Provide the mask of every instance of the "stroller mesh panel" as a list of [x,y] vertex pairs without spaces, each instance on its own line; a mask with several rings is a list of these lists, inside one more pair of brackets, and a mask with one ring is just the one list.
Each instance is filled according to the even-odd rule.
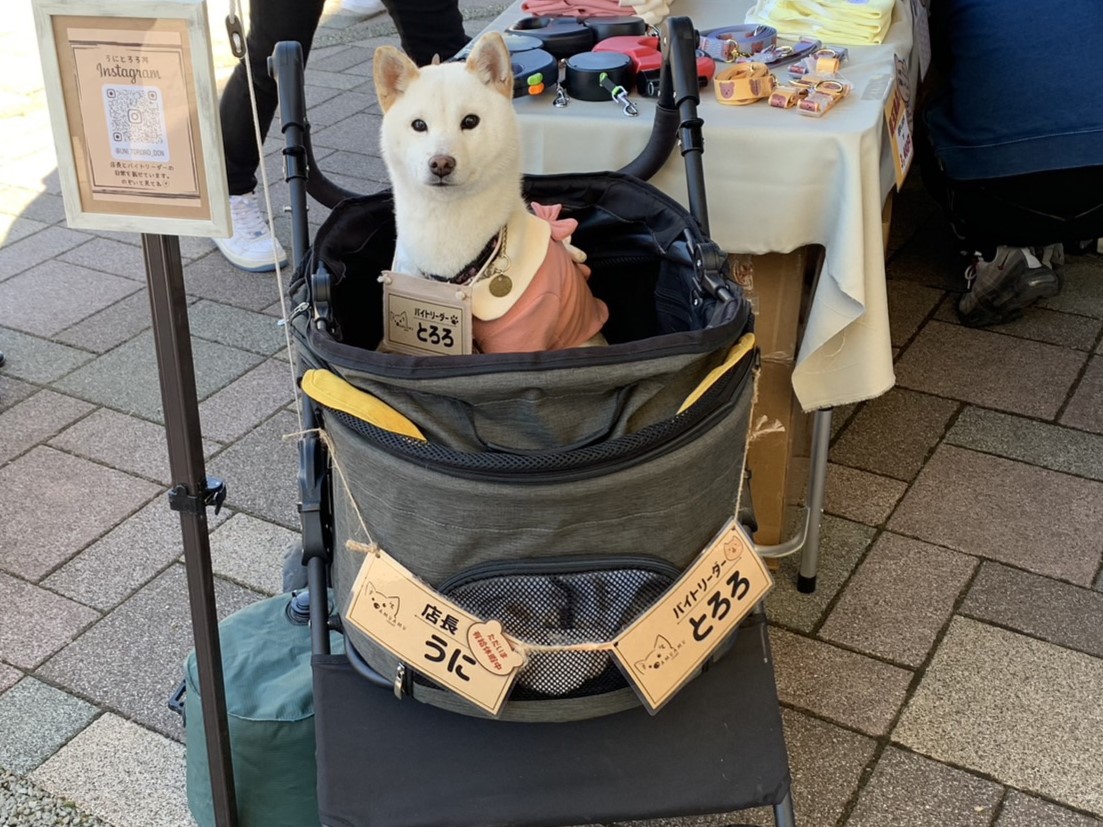
[[[676,577],[668,573],[631,568],[599,571],[593,570],[554,575],[517,573],[475,580],[445,591],[458,605],[483,618],[500,620],[507,633],[521,640],[538,645],[562,645],[608,641],[625,628],[664,592]],[[626,687],[626,681],[605,651],[530,651],[510,697],[514,700],[532,700],[544,697],[570,698],[601,694]]]

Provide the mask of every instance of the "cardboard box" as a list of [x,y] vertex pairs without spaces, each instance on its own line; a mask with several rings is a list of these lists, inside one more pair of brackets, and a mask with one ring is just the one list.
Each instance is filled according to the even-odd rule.
[[788,540],[799,525],[797,518],[807,485],[811,436],[811,415],[804,413],[793,392],[791,379],[816,273],[822,260],[820,247],[806,247],[789,254],[745,255],[732,257],[733,279],[742,285],[756,313],[756,339],[763,359],[751,424],[752,433],[765,431],[754,438],[748,449],[748,467],[751,471],[751,492],[759,529],[754,539],[761,545],[775,545]]

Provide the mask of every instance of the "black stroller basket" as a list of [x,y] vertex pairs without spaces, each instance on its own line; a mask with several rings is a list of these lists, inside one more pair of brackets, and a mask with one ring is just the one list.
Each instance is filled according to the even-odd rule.
[[[640,703],[607,653],[567,646],[612,640],[659,597],[737,511],[757,363],[750,308],[726,271],[726,255],[708,238],[693,50],[695,34],[685,17],[664,25],[664,63],[658,111],[650,142],[640,157],[621,172],[527,176],[523,186],[527,200],[562,205],[562,215],[579,221],[572,242],[587,252],[591,290],[608,305],[607,346],[540,352],[431,357],[378,352],[383,320],[380,273],[391,266],[396,238],[390,193],[356,196],[328,182],[313,163],[301,94],[301,69],[294,44],[281,44],[276,53],[294,218],[293,253],[300,264],[290,290],[307,434],[300,444],[304,560],[308,567],[315,654],[328,654],[326,585],[332,584],[338,619],[348,611],[365,547],[376,544],[438,592],[479,618],[500,621],[507,635],[534,645],[500,717],[507,720],[562,721],[605,715]],[[440,707],[471,715],[481,712],[345,622],[348,658],[367,680]],[[644,182],[667,158],[677,135],[686,161],[692,212]],[[306,189],[334,209],[307,249]]]

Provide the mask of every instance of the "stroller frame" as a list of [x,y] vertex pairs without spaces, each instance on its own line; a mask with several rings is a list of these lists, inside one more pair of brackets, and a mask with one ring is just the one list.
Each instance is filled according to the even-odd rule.
[[[659,102],[651,139],[641,156],[622,171],[646,180],[662,165],[678,138],[686,166],[690,209],[707,235],[708,229],[702,160],[701,120],[695,114],[699,96],[693,53],[697,37],[688,18],[670,18],[662,25],[663,63]],[[311,399],[302,398],[304,433],[299,442],[299,474],[302,557],[307,573],[311,638],[315,669],[316,705],[325,704],[337,683],[319,683],[328,671],[340,667],[343,656],[332,657],[329,650],[330,608],[327,590],[332,543],[326,448],[316,431],[319,424]],[[305,267],[309,246],[306,216],[307,194],[328,207],[353,194],[330,183],[314,163],[305,111],[303,65],[298,43],[280,43],[269,62],[270,72],[278,82],[282,127],[285,137],[285,171],[291,194],[293,260]],[[642,710],[567,724],[510,725],[467,718],[407,702],[401,712],[403,731],[412,745],[430,743],[453,722],[456,734],[479,726],[484,737],[495,727],[524,727],[523,736],[540,740],[541,753],[560,749],[569,726],[569,740],[586,742],[594,731],[593,755],[611,736],[633,745],[631,736],[651,721]],[[758,708],[772,708],[776,721],[769,719],[759,739],[775,765],[786,763],[763,609],[758,606],[749,624],[758,633],[740,635],[747,662],[758,661]],[[561,810],[547,823],[521,806],[498,824],[529,825],[580,823],[587,819],[613,820],[619,804],[583,797],[585,806],[571,815]],[[771,798],[763,801],[760,780],[756,794],[742,789],[739,794],[760,796],[730,809],[766,804],[772,806],[777,827],[795,827],[787,764],[782,774],[774,773]],[[392,682],[361,667],[354,677],[373,694],[361,712],[375,717],[363,726],[386,726],[395,701],[389,697]],[[724,254],[714,245],[703,245],[697,252],[708,290],[731,297],[731,287],[720,274]],[[552,779],[553,790],[517,790],[517,798],[528,798],[552,808],[561,791],[554,788],[555,768],[544,767]],[[676,711],[664,712],[665,720],[691,725],[702,717],[688,700]],[[718,761],[731,760],[731,747],[716,736],[707,736],[715,743],[704,747],[704,753]],[[331,294],[324,279],[311,284],[315,309],[323,313]],[[408,827],[438,823],[404,812],[400,815],[385,808],[397,824]],[[651,785],[691,783],[686,771],[674,769]],[[466,813],[456,819],[456,825],[487,825],[486,813]],[[381,779],[379,797],[395,796],[402,777]],[[507,771],[511,761],[483,752],[484,765]],[[723,674],[704,676],[693,683],[718,692]],[[739,660],[731,653],[715,671],[732,672]],[[344,768],[330,766],[319,754],[319,777]],[[578,757],[598,773],[604,765],[601,758]],[[697,810],[653,813],[657,816],[713,812]],[[693,793],[678,798],[684,805],[695,808]],[[732,708],[755,699],[736,697]],[[478,761],[457,762],[456,772]],[[342,820],[329,827],[352,827],[353,823]],[[504,752],[507,743],[486,738]],[[375,709],[380,698],[392,707]],[[386,773],[387,763],[376,767],[377,773]],[[347,683],[348,674],[336,678]],[[639,743],[628,750],[639,752]]]

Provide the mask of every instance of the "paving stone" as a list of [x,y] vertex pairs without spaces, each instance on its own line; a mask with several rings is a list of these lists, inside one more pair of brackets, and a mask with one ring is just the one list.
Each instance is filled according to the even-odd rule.
[[86,268],[105,272],[135,280],[145,283],[147,278],[144,259],[141,248],[114,240],[100,237],[93,237],[89,241],[58,256],[58,260],[68,262]]
[[1028,465],[951,446],[940,446],[888,522],[888,529],[970,554],[1005,562],[1037,573],[1088,586],[1096,573],[1103,551],[1097,539],[1103,534],[1103,484]]
[[194,827],[186,802],[185,755],[184,746],[114,715],[108,714],[96,720],[55,755],[31,774],[32,780],[48,791],[76,803],[79,807],[105,819],[116,827]]
[[[325,102],[341,95],[343,91],[329,87],[319,86],[311,83],[309,74],[306,79],[307,81],[304,88],[307,107],[307,112],[309,113],[313,122],[313,113],[316,107]],[[315,155],[316,160],[320,160],[317,152]]]
[[294,378],[288,365],[275,360],[267,360],[210,397],[200,405],[203,432],[215,439],[225,442],[229,442],[242,436],[261,422],[293,400],[295,396]]
[[891,341],[893,345],[902,346],[912,337],[926,318],[941,300],[944,295],[943,291],[907,281],[891,279],[887,281],[887,288]]
[[918,667],[924,662],[938,634],[953,613],[955,602],[972,575],[977,563],[976,559],[928,544],[886,533],[880,537],[847,585],[840,599],[819,632],[822,638],[911,667]]
[[364,152],[376,147],[382,118],[381,114],[364,113],[352,116],[312,134],[314,145],[353,152]]
[[333,153],[327,157],[322,165],[324,169],[330,172],[338,170],[347,175],[376,182],[373,192],[389,186],[389,178],[384,161],[378,156],[340,150]]
[[[167,440],[164,426],[142,420],[103,408],[49,440],[51,446],[112,466],[122,471],[168,485],[172,482],[168,457]],[[204,440],[204,454],[209,456],[220,447],[215,442]]]
[[[1032,307],[1025,311],[1021,318],[1011,322],[987,327],[989,331],[1081,350],[1091,350],[1103,324],[1097,319],[1049,310],[1039,307]],[[956,312],[956,301],[944,301],[933,318],[953,324],[961,324]]]
[[[271,273],[249,273],[236,269],[217,252],[212,252],[186,265],[184,271],[186,290],[191,295],[258,312],[279,297],[275,280]],[[289,244],[285,244],[285,248],[290,249]]]
[[0,500],[0,568],[36,581],[130,514],[161,489],[157,486],[103,466],[44,447],[37,447],[0,469],[0,488],[5,494]]
[[57,224],[64,219],[64,206],[62,197],[44,192],[41,188],[32,189],[16,186],[0,181],[0,212],[12,216],[35,221],[47,225]]
[[286,337],[283,329],[271,316],[209,301],[203,299],[189,308],[189,325],[192,336],[218,342],[222,344],[268,356],[286,347]]
[[0,324],[35,335],[50,336],[141,288],[134,281],[87,269],[50,260],[0,284]]
[[[90,235],[60,227],[48,227],[34,235],[6,246],[0,252],[0,284],[12,277],[30,270],[36,266],[90,239]],[[33,214],[26,217],[33,218]]]
[[775,586],[768,596],[766,604],[771,622],[809,633],[819,622],[823,613],[868,547],[875,533],[875,529],[825,514],[821,521],[820,552],[816,591],[810,595],[797,591],[797,578],[801,562],[799,553],[782,559],[778,572],[774,574]]
[[93,410],[93,405],[49,391],[44,390],[39,392],[0,415],[0,464],[8,460],[61,430],[72,422]]
[[99,712],[95,707],[28,676],[0,696],[0,767],[19,773],[27,773],[38,766],[92,721]]
[[984,563],[958,613],[1000,625],[1070,648],[1103,658],[1103,595],[993,563]]
[[1015,790],[1009,790],[1004,807],[999,818],[994,827],[1103,827],[1103,821],[1086,816],[1024,794]]
[[40,390],[34,386],[6,376],[0,373],[0,412],[8,410],[21,402]]
[[953,768],[942,765],[920,756],[889,747],[881,757],[869,783],[863,791],[845,827],[933,827],[989,827],[994,809],[1003,795],[1002,786]]
[[864,404],[831,450],[831,458],[834,462],[909,482],[918,473],[931,450],[943,436],[946,426],[959,404],[953,401],[895,387],[883,395]]
[[244,512],[296,530],[299,526],[297,507],[299,496],[297,483],[298,463],[297,443],[284,437],[299,431],[298,419],[291,413],[281,412],[212,459],[208,466],[208,473],[226,481],[228,488],[227,506],[236,511]]
[[[166,708],[167,699],[182,677],[185,657],[194,646],[184,567],[173,565],[40,667],[38,675],[173,738],[183,737],[179,717]],[[216,579],[215,590],[219,616],[224,617],[260,598],[257,594]]]
[[4,622],[0,626],[0,658],[13,665],[25,669],[33,668],[74,638],[79,631],[99,617],[99,613],[19,579],[0,573],[0,601],[4,607]]
[[50,225],[32,219],[0,214],[0,249],[9,245],[45,228]]
[[282,591],[282,565],[288,550],[294,547],[301,548],[301,533],[244,515],[236,515],[212,533],[210,541],[213,570],[216,574],[266,594],[276,594]]
[[1096,356],[1091,358],[1087,368],[1073,397],[1060,420],[1062,424],[1098,433],[1103,433],[1103,358]]
[[[801,825],[834,825],[846,803],[856,789],[875,747],[872,739],[834,726],[789,709],[782,709],[782,717],[791,770],[793,802],[797,823]],[[775,826],[772,808],[756,808],[736,813],[698,817],[653,819],[618,823],[617,827],[728,827],[734,823]]]
[[[309,116],[312,130],[320,130],[340,122],[352,116],[365,112],[369,106],[375,102],[375,97],[351,91],[346,91],[319,105],[312,105],[309,111]],[[356,53],[364,50],[355,49]],[[339,167],[328,167],[332,170]]]
[[1083,354],[1049,345],[1001,335],[987,331],[931,322],[925,327],[896,364],[897,381],[901,386],[994,408],[1041,418],[1053,419],[1086,360]]
[[964,618],[955,618],[893,733],[893,739],[932,758],[983,773],[1001,782],[1098,815],[1103,811],[1103,712],[1099,704],[1099,688],[1103,683],[1103,663],[1098,659]]
[[830,513],[870,525],[880,525],[886,520],[907,487],[907,483],[829,462],[827,473],[825,508]]
[[1066,258],[1064,277],[1064,284],[1060,293],[1055,297],[1041,301],[1037,306],[1073,314],[1078,314],[1098,319],[1103,319],[1103,284],[1100,283],[1098,258],[1092,256],[1074,257]]
[[808,638],[773,628],[771,635],[780,701],[878,737],[886,732],[903,701],[912,676],[911,671],[887,664]]
[[329,88],[337,90],[346,91],[356,87],[361,82],[361,78],[354,75],[337,72],[333,72],[317,71],[312,69],[310,75],[311,85]]
[[51,342],[44,339],[7,328],[0,327],[0,344],[6,356],[6,362],[2,369],[3,375],[39,384],[46,384],[54,381],[91,360],[94,356],[87,352]]
[[994,454],[1086,478],[1103,481],[1103,436],[1088,433],[1038,421],[968,406],[964,409],[946,436],[946,442],[975,450]]
[[[55,384],[61,390],[116,410],[134,414],[156,422],[164,422],[161,406],[161,392],[152,330],[147,331],[65,377]],[[200,339],[192,339],[192,351],[197,397],[201,401],[261,362],[262,356]]]
[[23,677],[23,673],[13,667],[0,662],[0,694],[19,681]]
[[54,335],[55,340],[80,348],[102,354],[131,339],[152,326],[148,292],[142,289],[130,295]]
[[[42,585],[87,605],[105,611],[110,610],[182,555],[183,547],[180,516],[168,507],[167,497],[159,497],[73,558],[43,581]],[[228,519],[228,512],[224,509],[217,515],[208,510],[208,530],[212,531]]]

